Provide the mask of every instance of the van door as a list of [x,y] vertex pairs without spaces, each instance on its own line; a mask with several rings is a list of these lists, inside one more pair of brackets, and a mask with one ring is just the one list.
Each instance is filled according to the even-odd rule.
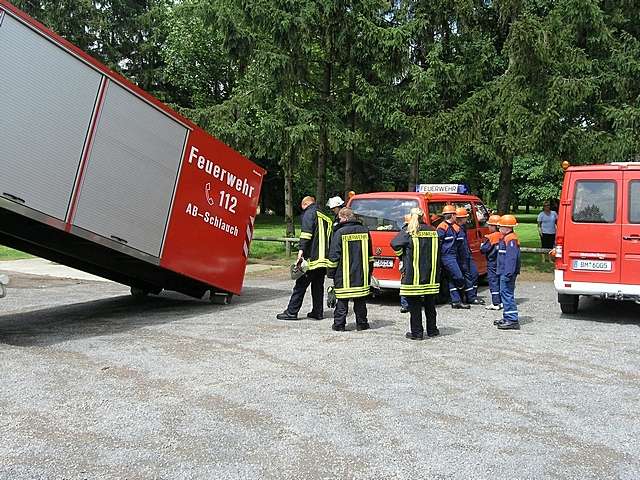
[[484,235],[488,234],[489,230],[486,222],[488,221],[489,213],[485,205],[480,202],[476,202],[474,205],[475,209],[474,213],[478,222],[478,227],[476,231],[477,243],[477,252],[474,251],[474,258],[480,275],[484,275],[487,270],[487,260],[484,254],[481,253],[479,247],[484,239]]
[[[477,267],[481,273],[486,271],[486,265],[484,265],[483,256],[480,252],[481,236],[479,232],[476,215],[475,211],[471,202],[469,201],[465,201],[461,202],[452,202],[457,207],[462,207],[466,209],[469,215],[466,222],[465,226],[467,234],[467,238],[471,253]],[[483,267],[481,271],[481,266]]]
[[573,172],[568,194],[564,201],[568,208],[564,226],[565,236],[564,241],[565,257],[568,261],[564,282],[571,281],[593,283],[619,283],[621,268],[621,234],[622,204],[620,200],[623,194],[622,175],[620,171],[602,170],[604,171]]
[[640,284],[640,170],[628,170],[623,173],[624,188],[622,197],[623,205],[622,221],[621,270],[621,278],[620,283],[637,285]]

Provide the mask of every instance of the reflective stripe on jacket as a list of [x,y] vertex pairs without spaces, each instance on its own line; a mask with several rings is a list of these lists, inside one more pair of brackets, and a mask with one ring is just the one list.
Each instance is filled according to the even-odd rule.
[[440,246],[439,233],[430,226],[422,223],[419,230],[414,236],[405,231],[400,231],[391,242],[391,246],[396,254],[402,259],[404,271],[401,280],[400,295],[405,296],[419,296],[439,293],[439,256]]
[[328,260],[329,246],[332,233],[332,226],[333,220],[328,216],[319,211],[316,204],[311,204],[304,212],[302,216],[300,240],[299,247],[308,263],[308,269],[326,268],[330,266],[330,262]]
[[370,278],[373,260],[371,240],[369,230],[357,221],[341,223],[339,228],[332,237],[329,254],[330,268],[328,276],[334,279],[334,285],[336,297],[342,299],[356,298],[368,296],[370,292]]

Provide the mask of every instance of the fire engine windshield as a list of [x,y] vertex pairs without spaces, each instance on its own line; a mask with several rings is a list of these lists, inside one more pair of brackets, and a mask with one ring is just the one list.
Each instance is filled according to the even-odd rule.
[[371,230],[400,230],[404,223],[404,216],[410,213],[411,208],[418,207],[418,201],[410,199],[370,199],[364,198],[352,200],[350,206],[361,222]]

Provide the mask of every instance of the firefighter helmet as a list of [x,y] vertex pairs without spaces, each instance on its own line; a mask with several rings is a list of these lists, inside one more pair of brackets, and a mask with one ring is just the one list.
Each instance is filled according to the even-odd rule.
[[495,214],[490,216],[487,222],[488,225],[497,226],[498,226],[501,217],[500,216]]
[[501,216],[499,221],[498,224],[500,227],[508,227],[512,228],[518,225],[517,220],[515,216],[510,214],[506,214],[506,215]]
[[455,214],[456,212],[456,217],[461,218],[467,217],[469,216],[466,208],[462,207],[460,207],[456,209]]
[[450,214],[456,214],[456,209],[453,205],[447,204],[449,205],[445,205],[442,212],[443,215]]

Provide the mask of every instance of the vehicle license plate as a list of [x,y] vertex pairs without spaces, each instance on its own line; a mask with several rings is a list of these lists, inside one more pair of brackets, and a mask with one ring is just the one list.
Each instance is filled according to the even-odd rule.
[[394,264],[394,259],[385,259],[377,258],[379,259],[374,259],[374,268],[393,268]]
[[573,260],[573,270],[578,270],[601,271],[611,271],[612,268],[611,261],[601,260]]

